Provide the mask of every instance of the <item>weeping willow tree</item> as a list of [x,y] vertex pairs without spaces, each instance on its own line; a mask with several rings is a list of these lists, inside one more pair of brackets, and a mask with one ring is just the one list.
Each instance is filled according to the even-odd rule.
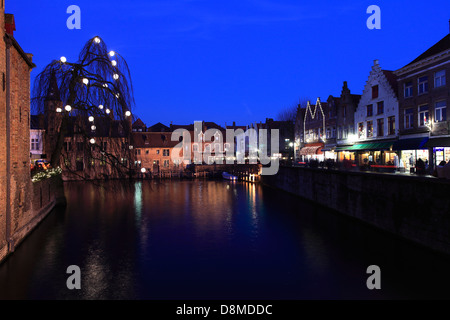
[[[95,162],[110,168],[110,174],[121,176],[130,172],[132,155],[131,136],[131,128],[132,108],[134,104],[133,90],[130,72],[125,59],[119,54],[113,51],[109,51],[104,41],[98,36],[89,40],[81,51],[77,62],[70,62],[64,57],[53,61],[36,77],[33,90],[32,107],[38,113],[45,114],[48,142],[45,150],[50,154],[50,162],[53,167],[61,167],[83,177],[82,171],[73,166],[72,160],[74,152],[83,153],[84,163],[92,169],[96,167]],[[58,103],[50,103],[49,100],[58,100]],[[119,147],[112,147],[115,143]]]

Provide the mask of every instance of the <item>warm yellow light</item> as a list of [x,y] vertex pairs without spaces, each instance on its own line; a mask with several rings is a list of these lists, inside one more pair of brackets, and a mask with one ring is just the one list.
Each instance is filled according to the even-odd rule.
[[106,114],[110,114],[110,109],[106,109]]
[[131,116],[131,112],[130,111],[126,111],[125,114],[126,118],[127,117]]
[[119,75],[118,74],[114,74],[113,76],[114,80],[118,80],[119,79]]
[[145,167],[144,169],[143,167],[141,170],[142,173],[145,173],[146,171]]
[[115,52],[114,51],[110,51],[109,54],[112,58],[115,54]]
[[92,125],[91,128],[92,131],[95,131],[96,130],[96,126],[94,125]]
[[105,107],[103,105],[99,105],[99,109],[101,110]]

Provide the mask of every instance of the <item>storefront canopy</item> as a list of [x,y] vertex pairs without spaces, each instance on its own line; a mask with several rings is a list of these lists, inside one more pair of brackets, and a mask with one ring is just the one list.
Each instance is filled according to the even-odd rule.
[[414,150],[427,149],[424,146],[427,142],[429,138],[427,137],[425,137],[420,138],[416,138],[397,140],[399,141],[394,142],[392,149],[397,151],[404,150]]
[[302,148],[299,153],[301,155],[313,155],[320,154],[320,150],[321,146],[307,146]]
[[386,150],[390,150],[393,144],[393,142],[374,142],[372,143],[356,144],[352,146],[341,147],[337,147],[335,151],[367,151]]
[[450,147],[450,138],[448,137],[444,137],[446,138],[431,138],[424,144],[424,148],[444,147]]

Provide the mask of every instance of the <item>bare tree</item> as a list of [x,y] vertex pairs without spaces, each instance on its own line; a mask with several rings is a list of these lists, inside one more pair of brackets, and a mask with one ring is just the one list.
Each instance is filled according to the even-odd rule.
[[[32,107],[38,113],[45,113],[47,121],[51,120],[58,122],[54,125],[53,142],[48,151],[51,155],[51,166],[56,167],[61,166],[61,160],[65,160],[64,146],[66,136],[74,131],[78,136],[77,144],[82,143],[85,154],[91,159],[96,159],[112,166],[118,174],[129,170],[129,163],[123,163],[116,148],[107,147],[102,139],[113,131],[119,132],[120,150],[130,152],[131,148],[123,148],[130,145],[132,108],[134,104],[133,90],[129,68],[124,58],[114,51],[108,51],[107,47],[103,40],[98,36],[89,40],[81,51],[77,62],[68,62],[65,57],[53,61],[36,77],[33,90]],[[62,105],[48,111],[48,93],[56,87]],[[66,170],[71,170],[70,166],[66,165]],[[130,156],[126,159],[130,160]]]
[[277,115],[277,120],[282,121],[288,121],[295,122],[296,119],[299,106],[302,108],[305,108],[307,103],[310,99],[308,98],[300,98],[298,103],[294,103],[291,105],[281,110]]

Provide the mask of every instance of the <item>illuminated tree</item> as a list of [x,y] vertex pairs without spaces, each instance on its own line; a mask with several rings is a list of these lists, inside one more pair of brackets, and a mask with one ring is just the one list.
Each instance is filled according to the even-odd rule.
[[[101,161],[108,164],[117,174],[122,175],[129,172],[132,149],[130,141],[132,110],[134,103],[132,83],[129,68],[124,58],[114,51],[108,51],[107,47],[103,40],[98,36],[89,40],[81,51],[77,62],[69,62],[65,57],[52,61],[35,79],[32,102],[33,108],[36,112],[45,114],[47,126],[52,126],[52,131],[48,132],[49,146],[47,151],[50,155],[52,167],[65,166],[68,171],[73,169],[67,162],[69,154],[65,148],[65,139],[67,135],[76,132],[78,139],[78,148],[81,139],[85,155],[93,161]],[[114,148],[106,147],[104,140],[113,132],[120,132],[123,152],[119,153]],[[60,104],[48,104],[52,94],[57,94]],[[128,162],[124,163],[121,158],[124,151],[128,153]]]

